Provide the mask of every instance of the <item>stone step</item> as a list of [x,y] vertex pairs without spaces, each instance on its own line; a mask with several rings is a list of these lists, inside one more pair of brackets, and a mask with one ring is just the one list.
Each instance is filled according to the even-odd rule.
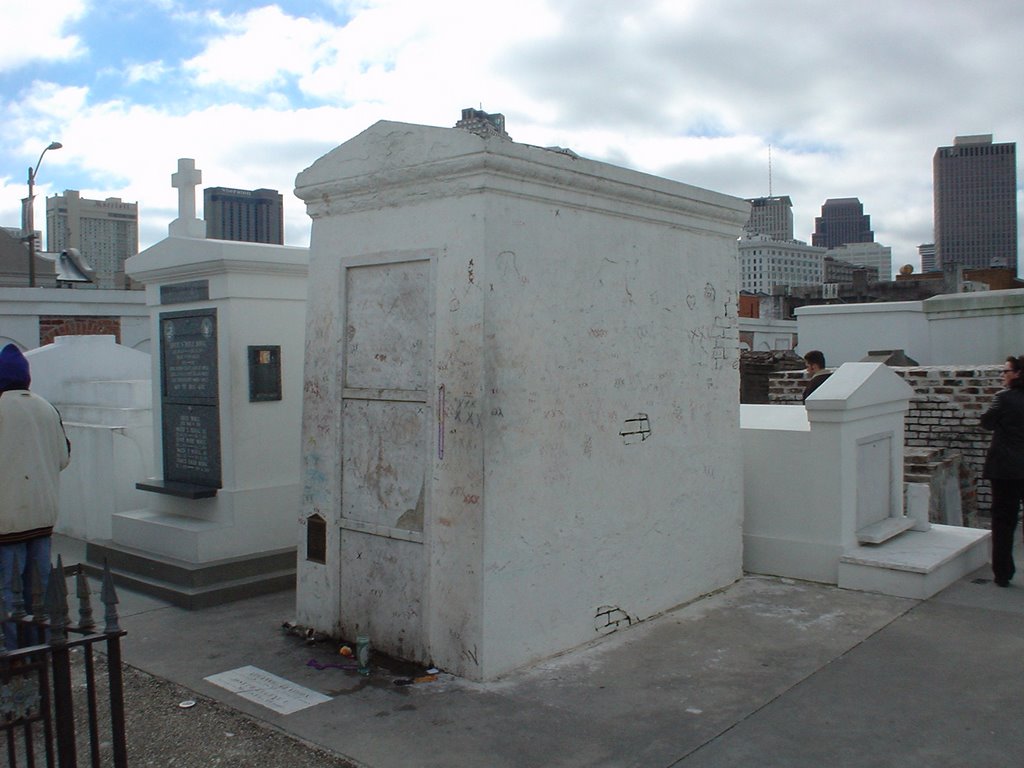
[[905,516],[887,518],[881,521],[857,530],[856,534],[858,541],[862,544],[881,544],[913,528],[916,523],[915,519]]
[[959,579],[985,565],[988,560],[990,532],[986,530],[943,525],[932,525],[928,531],[908,531],[877,546],[859,546],[843,554],[838,564],[838,587],[917,599],[927,599]]
[[102,574],[104,564],[108,564],[117,585],[157,597],[190,611],[295,587],[296,565],[296,551],[294,547],[275,551],[197,564],[138,550],[109,541],[87,543],[85,568],[93,575]]

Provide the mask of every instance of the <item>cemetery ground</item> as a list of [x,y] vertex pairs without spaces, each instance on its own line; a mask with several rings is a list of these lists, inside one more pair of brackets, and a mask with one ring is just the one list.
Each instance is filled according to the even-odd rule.
[[[173,766],[177,768],[248,768],[257,765],[279,768],[355,768],[354,764],[243,714],[227,705],[196,693],[182,686],[126,665],[123,672],[125,693],[127,752],[131,766]],[[96,658],[100,701],[107,695],[105,657],[101,652]],[[85,717],[79,717],[76,727],[81,756],[88,755]],[[101,740],[100,760],[113,760],[109,741]],[[108,711],[100,707],[100,734],[106,733],[109,726]],[[76,682],[81,678],[81,653],[73,661]],[[83,713],[85,706],[84,701],[79,700],[76,712]],[[79,699],[85,692],[76,686]]]
[[[294,593],[284,592],[191,613],[127,590],[120,591],[128,723],[130,765],[368,766],[372,768],[475,766],[807,766],[944,766],[1024,764],[1024,733],[1017,714],[1024,686],[1024,584],[998,590],[982,568],[927,601],[903,599],[778,578],[749,576],[724,590],[494,682],[473,683],[442,673],[436,681],[399,687],[396,670],[376,665],[367,679],[344,667],[332,643],[309,644],[281,629],[294,606]],[[211,676],[252,667],[287,680],[294,688],[280,703],[297,703],[306,689],[320,701],[284,715],[266,695],[249,698],[210,682]]]

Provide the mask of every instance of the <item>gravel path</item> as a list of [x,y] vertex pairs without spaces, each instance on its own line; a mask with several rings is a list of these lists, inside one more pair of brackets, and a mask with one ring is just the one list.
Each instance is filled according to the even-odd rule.
[[[355,764],[276,729],[271,726],[179,685],[127,666],[124,670],[124,682],[128,762],[132,768],[147,766],[172,766],[176,768],[251,768],[255,766],[270,768],[358,768]],[[96,654],[97,697],[100,703],[101,758],[104,765],[112,764],[111,744],[106,740],[109,731],[109,718],[103,705],[107,698],[105,655]],[[73,683],[76,695],[82,700],[76,704],[76,713],[84,712],[85,675],[82,653],[73,654]],[[87,724],[81,716],[75,728],[80,740],[79,765],[88,765]],[[184,709],[178,705],[184,701],[194,701],[195,705]]]

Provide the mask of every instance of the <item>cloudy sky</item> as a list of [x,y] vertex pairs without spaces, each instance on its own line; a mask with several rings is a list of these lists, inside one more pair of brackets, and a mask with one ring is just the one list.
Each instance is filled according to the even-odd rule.
[[[742,197],[769,194],[768,147],[772,156],[771,192],[793,197],[796,237],[807,241],[826,197],[860,197],[878,240],[892,247],[894,266],[919,263],[915,246],[932,240],[932,154],[959,134],[992,133],[997,141],[1024,141],[1024,4],[1018,0],[861,0],[855,3],[824,0],[520,0],[505,4],[466,0],[204,0],[27,0],[0,3],[0,115],[0,225],[19,226],[28,169],[52,139],[65,147],[47,154],[37,177],[39,197],[77,188],[85,197],[117,197],[139,204],[142,249],[165,237],[178,200],[169,180],[179,157],[195,158],[206,186],[279,189],[285,196],[287,244],[307,245],[310,223],[292,191],[297,172],[379,119],[452,127],[465,106],[504,113],[508,132],[520,143],[567,146],[582,155]],[[37,227],[45,209],[37,200]]]

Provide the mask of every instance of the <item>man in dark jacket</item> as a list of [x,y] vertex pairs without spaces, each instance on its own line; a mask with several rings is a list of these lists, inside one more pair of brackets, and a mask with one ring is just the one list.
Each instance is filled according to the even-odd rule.
[[802,401],[806,401],[809,395],[819,387],[831,376],[831,372],[826,370],[826,364],[824,354],[818,350],[810,350],[804,357],[806,368],[806,375],[808,380],[804,388],[802,395]]
[[1024,358],[1008,357],[1002,369],[1002,382],[1005,388],[997,393],[991,406],[980,418],[981,427],[994,432],[983,470],[983,477],[990,480],[992,493],[991,514],[992,549],[992,567],[995,584],[1005,588],[1016,571],[1012,552],[1019,507],[1024,499],[1024,376]]

